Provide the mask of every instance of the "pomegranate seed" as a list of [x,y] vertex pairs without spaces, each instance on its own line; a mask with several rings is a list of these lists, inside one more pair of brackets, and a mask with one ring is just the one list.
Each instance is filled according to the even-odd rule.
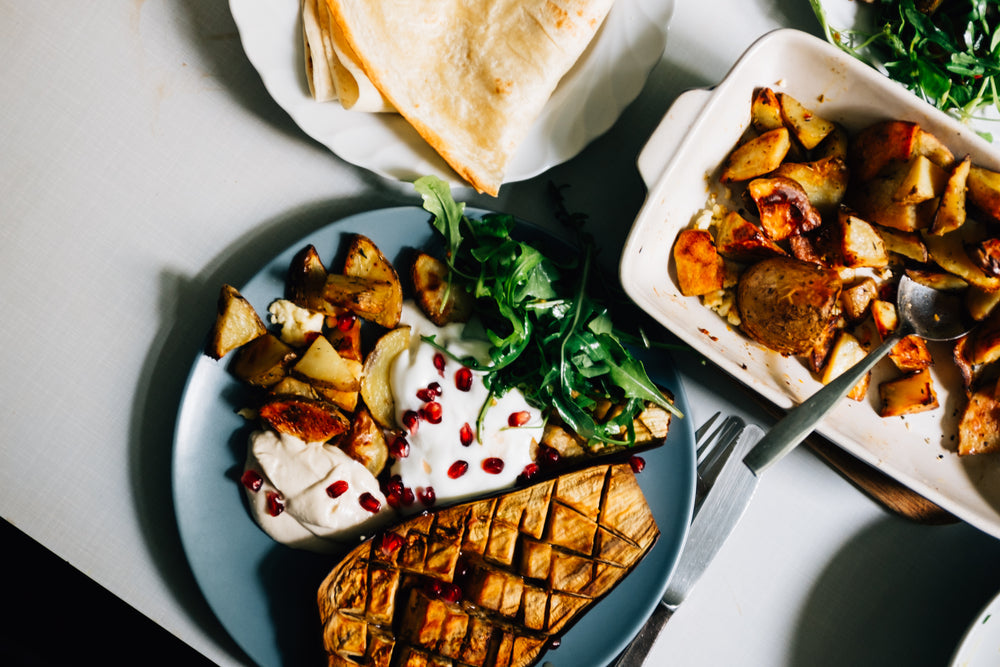
[[474,439],[474,433],[469,423],[464,423],[460,430],[460,441],[463,446],[467,447],[471,445]]
[[390,455],[397,459],[406,458],[410,452],[410,446],[407,440],[402,435],[396,435],[389,444],[388,451]]
[[462,598],[462,590],[458,585],[449,582],[445,582],[442,584],[440,596],[443,600],[453,603],[459,602]]
[[464,579],[469,575],[470,569],[468,561],[464,557],[460,557],[456,562],[453,578],[456,581],[460,581]]
[[399,496],[402,494],[404,487],[401,478],[394,477],[387,482],[385,492],[387,496]]
[[337,498],[347,491],[349,487],[347,480],[337,480],[327,487],[326,492],[331,498]]
[[521,475],[524,479],[529,480],[535,477],[539,473],[540,469],[539,465],[536,463],[528,463],[524,468]]
[[482,466],[483,470],[490,474],[498,474],[502,472],[504,468],[504,462],[501,458],[495,457],[490,457],[482,460]]
[[473,377],[472,371],[467,367],[462,366],[455,374],[455,386],[461,391],[465,392],[470,391],[472,385]]
[[437,382],[432,382],[425,388],[421,389],[416,392],[417,397],[421,400],[427,402],[434,400],[433,399],[442,395],[442,390],[441,385]]
[[632,455],[629,460],[630,467],[631,467],[634,473],[638,474],[644,469],[645,465],[645,460],[641,457],[637,455]]
[[399,534],[389,532],[391,533],[384,533],[381,540],[380,548],[384,555],[390,555],[400,549],[404,545],[404,540]]
[[382,535],[379,546],[380,550],[384,556],[389,556],[397,551],[403,546],[404,540],[399,534],[388,532]]
[[403,424],[411,434],[415,433],[417,431],[419,423],[419,417],[418,413],[412,410],[408,410],[404,412],[402,419]]
[[337,317],[337,329],[342,332],[350,331],[354,325],[357,318],[355,314],[351,312],[345,312]]
[[508,425],[512,427],[519,427],[527,424],[530,420],[531,416],[528,411],[518,411],[510,414],[508,418]]
[[443,582],[436,579],[429,579],[424,586],[424,591],[429,597],[436,598],[441,598],[443,591]]
[[365,491],[359,498],[359,504],[366,510],[374,514],[380,510],[381,504],[379,500],[374,497],[371,493]]
[[437,424],[441,422],[442,418],[442,408],[440,403],[435,401],[425,404],[420,410],[420,417],[432,424]]
[[267,510],[269,515],[275,517],[281,514],[285,508],[283,503],[279,494],[275,492],[270,491],[266,493]]
[[403,491],[401,497],[402,503],[407,506],[412,505],[415,501],[415,497],[414,493],[412,489],[406,486]]
[[429,486],[422,489],[418,487],[417,492],[417,497],[424,506],[431,507],[436,501],[436,494],[433,488]]
[[395,496],[387,495],[386,497],[386,501],[389,506],[395,509],[399,509],[401,505],[401,499],[399,496]]
[[435,367],[442,376],[444,371],[446,361],[444,355],[439,352],[434,354],[433,359],[433,363]]
[[255,493],[259,491],[263,483],[262,477],[254,470],[246,470],[241,478],[241,482],[246,488]]
[[463,460],[457,460],[448,468],[448,476],[453,479],[457,479],[466,473],[468,469],[468,463]]
[[543,465],[554,465],[560,461],[560,453],[555,449],[546,445],[544,445],[539,447],[537,458]]

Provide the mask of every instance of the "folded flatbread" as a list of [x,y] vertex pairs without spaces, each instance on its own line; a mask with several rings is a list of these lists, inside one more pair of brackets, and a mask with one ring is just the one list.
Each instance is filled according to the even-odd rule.
[[462,177],[480,191],[496,196],[507,165],[564,74],[572,67],[593,39],[614,0],[325,0],[333,22],[340,27],[346,46],[376,89]]
[[349,46],[345,43],[339,26],[333,21],[328,8],[324,0],[302,0],[302,18],[306,76],[312,96],[319,102],[338,101],[346,109],[367,112],[383,112],[394,110],[366,76]]

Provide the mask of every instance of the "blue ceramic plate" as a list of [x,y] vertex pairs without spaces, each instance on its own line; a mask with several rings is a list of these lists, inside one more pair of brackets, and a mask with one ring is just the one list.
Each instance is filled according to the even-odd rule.
[[[198,353],[181,400],[173,451],[173,488],[175,508],[182,544],[197,581],[208,603],[229,633],[254,661],[263,666],[324,664],[316,599],[318,586],[337,559],[284,547],[263,533],[248,514],[238,480],[244,462],[247,427],[235,411],[245,390],[227,371],[225,364]],[[661,597],[686,535],[694,489],[694,435],[688,419],[674,419],[666,445],[643,454],[647,464],[639,480],[661,531],[661,538],[632,574],[567,632],[559,648],[548,652],[544,659],[557,667],[579,667],[609,663],[633,636]],[[283,294],[286,270],[295,251],[312,243],[326,262],[332,260],[346,235],[359,232],[369,236],[392,261],[407,248],[428,246],[434,240],[426,211],[416,207],[377,210],[348,217],[307,236],[272,260],[240,290],[260,313],[266,313],[269,302]],[[688,414],[684,389],[665,354],[646,362],[651,377],[674,393],[679,409]],[[544,233],[527,226],[524,233],[534,236]]]

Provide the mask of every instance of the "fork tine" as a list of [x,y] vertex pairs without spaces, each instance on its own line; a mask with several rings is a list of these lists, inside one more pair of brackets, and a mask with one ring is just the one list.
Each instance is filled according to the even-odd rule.
[[706,440],[701,446],[696,472],[696,488],[694,513],[696,514],[715,479],[739,438],[746,425],[743,419],[734,415],[730,415],[723,422]]
[[721,411],[718,411],[714,414],[699,427],[695,433],[695,439],[696,443],[702,443],[704,438],[718,418],[721,416]]

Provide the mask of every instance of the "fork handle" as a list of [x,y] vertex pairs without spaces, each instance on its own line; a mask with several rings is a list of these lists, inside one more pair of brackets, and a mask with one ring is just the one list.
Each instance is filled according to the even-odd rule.
[[614,662],[614,667],[637,667],[642,664],[663,627],[673,614],[673,610],[661,599],[638,633]]

